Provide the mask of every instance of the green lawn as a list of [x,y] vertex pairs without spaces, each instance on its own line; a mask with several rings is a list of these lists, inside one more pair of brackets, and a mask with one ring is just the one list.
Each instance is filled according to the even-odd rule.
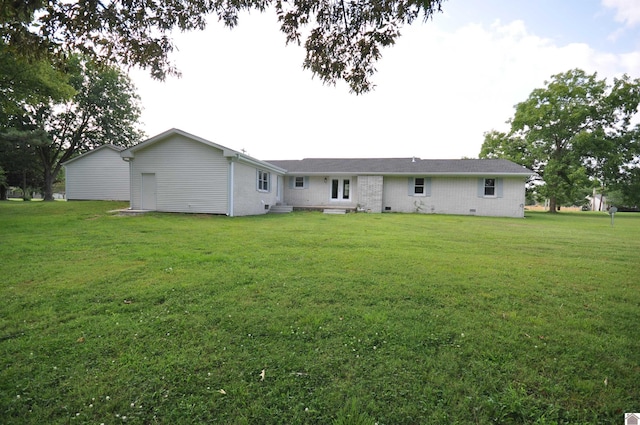
[[7,424],[157,424],[209,423],[222,424],[622,424],[625,412],[640,412],[640,215],[617,213],[614,227],[606,213],[528,213],[525,219],[399,214],[350,214],[341,216],[306,213],[234,218],[198,215],[156,214],[126,217],[107,212],[127,204],[100,202],[1,202],[0,211],[0,422]]

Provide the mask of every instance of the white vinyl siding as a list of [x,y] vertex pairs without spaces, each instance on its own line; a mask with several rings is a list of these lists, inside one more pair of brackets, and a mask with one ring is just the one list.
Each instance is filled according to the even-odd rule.
[[130,193],[129,166],[121,157],[119,151],[109,147],[104,146],[65,164],[65,170],[66,200],[111,200],[128,201]]
[[156,177],[156,207],[158,211],[228,214],[228,189],[229,161],[222,154],[221,150],[179,135],[172,135],[166,139],[153,144],[147,148],[136,151],[135,156],[131,161],[132,167],[132,209],[141,209],[141,189],[143,173],[154,173]]

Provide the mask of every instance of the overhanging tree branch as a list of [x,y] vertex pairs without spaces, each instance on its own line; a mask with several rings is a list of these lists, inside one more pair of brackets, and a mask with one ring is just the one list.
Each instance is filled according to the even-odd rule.
[[171,30],[191,31],[204,29],[209,16],[214,15],[227,27],[237,26],[240,12],[253,10],[262,11],[272,6],[276,10],[281,30],[286,36],[287,43],[293,41],[300,43],[302,29],[309,28],[308,36],[304,44],[307,53],[303,66],[325,83],[334,84],[343,79],[354,93],[362,93],[374,88],[370,78],[375,72],[375,63],[380,57],[381,48],[392,45],[400,35],[399,29],[406,24],[410,24],[422,13],[425,21],[441,10],[442,0],[339,0],[293,0],[288,2],[281,0],[112,0],[108,2],[79,0],[50,0],[46,2],[35,0],[26,8],[18,2],[10,2],[0,16],[0,38],[17,53],[25,55],[46,55],[65,58],[71,51],[80,51],[97,61],[146,68],[152,76],[160,80],[179,73],[168,57],[175,47],[170,37]]

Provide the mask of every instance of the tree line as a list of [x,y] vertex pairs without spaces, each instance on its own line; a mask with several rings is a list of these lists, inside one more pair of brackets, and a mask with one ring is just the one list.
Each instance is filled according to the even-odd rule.
[[480,158],[505,158],[527,167],[536,173],[529,183],[529,191],[540,199],[549,199],[549,212],[555,212],[559,206],[582,205],[595,188],[601,195],[607,195],[610,203],[629,206],[640,206],[640,127],[637,114],[640,101],[640,79],[631,79],[627,74],[613,80],[612,84],[578,68],[562,73],[553,75],[543,88],[534,89],[526,100],[516,105],[514,115],[508,122],[510,129],[507,133],[494,130],[486,132],[480,154]]

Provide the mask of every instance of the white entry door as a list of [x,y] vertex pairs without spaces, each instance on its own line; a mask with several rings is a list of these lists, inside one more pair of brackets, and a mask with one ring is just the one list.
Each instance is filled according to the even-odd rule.
[[156,177],[155,173],[142,173],[142,188],[141,209],[146,210],[156,210]]
[[345,201],[350,200],[350,188],[351,178],[333,178],[331,181],[331,192],[330,197],[332,201]]

